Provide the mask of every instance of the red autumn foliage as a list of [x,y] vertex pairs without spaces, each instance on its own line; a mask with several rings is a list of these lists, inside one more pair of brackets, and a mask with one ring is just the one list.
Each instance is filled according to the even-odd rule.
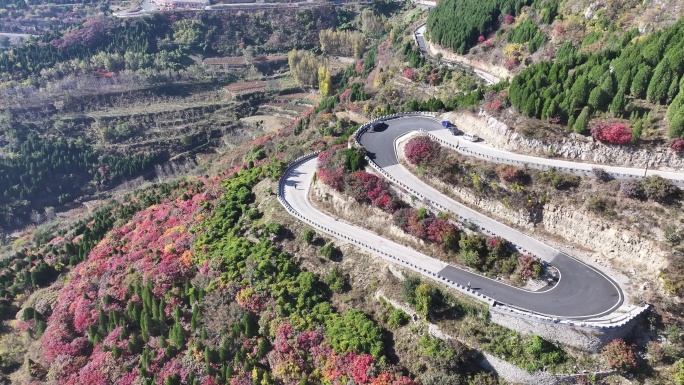
[[331,149],[321,152],[318,156],[318,166],[317,177],[325,184],[338,191],[343,191],[344,187],[344,173],[343,166],[330,165],[334,151]]
[[443,218],[436,218],[431,214],[425,215],[414,208],[401,208],[396,211],[393,216],[393,220],[394,224],[401,228],[401,229],[415,237],[425,241],[429,241],[446,248],[451,248],[456,244],[459,234],[459,229],[448,220]]
[[340,94],[339,99],[340,103],[342,104],[346,103],[350,101],[351,89],[348,88]]
[[478,43],[482,44],[483,43],[484,43],[486,39],[485,38],[483,35],[480,35],[478,38]]
[[358,74],[362,73],[364,65],[364,59],[358,59],[356,63],[355,70]]
[[500,179],[506,182],[511,183],[520,182],[525,174],[523,170],[511,165],[502,165],[497,167],[496,171]]
[[[56,371],[61,384],[102,384],[117,383],[123,374],[120,370],[121,364],[104,346],[116,345],[125,349],[126,340],[119,341],[117,328],[95,347],[86,337],[88,327],[98,322],[97,307],[102,304],[101,299],[106,297],[111,299],[108,304],[102,306],[103,311],[120,311],[128,305],[126,301],[131,271],[139,274],[144,284],[150,283],[154,297],[160,298],[169,292],[173,286],[190,279],[194,273],[190,265],[192,257],[192,244],[195,236],[189,229],[195,222],[195,215],[203,209],[202,203],[210,198],[205,194],[198,194],[189,199],[164,202],[139,213],[128,223],[114,230],[91,251],[87,260],[77,266],[71,273],[72,278],[61,291],[41,340],[44,357]],[[174,297],[169,297],[168,304],[174,304]]]
[[82,45],[88,47],[95,43],[97,40],[107,36],[107,31],[113,27],[115,23],[110,19],[103,17],[95,17],[83,23],[82,27],[73,29],[62,37],[53,40],[49,43],[54,47],[60,49],[66,49],[75,45]]
[[598,122],[593,127],[591,132],[593,137],[597,140],[611,144],[622,145],[629,144],[632,140],[632,131],[625,123],[616,123]]
[[563,35],[566,31],[565,25],[564,24],[559,22],[555,25],[553,30],[556,35]]
[[680,152],[684,151],[684,139],[676,139],[672,142],[671,147],[672,151],[680,153],[678,152]]
[[439,148],[439,144],[433,141],[429,137],[421,136],[417,136],[410,139],[405,145],[404,152],[406,157],[409,162],[416,165],[420,165],[427,161],[438,153]]
[[362,171],[358,171],[349,175],[345,178],[346,192],[354,198],[357,202],[370,203],[386,212],[393,213],[399,208],[401,204],[390,191],[387,181],[372,174]]
[[413,81],[414,81],[417,75],[417,71],[416,71],[408,67],[403,70],[403,76],[407,79]]
[[432,86],[434,86],[439,85],[442,81],[442,76],[439,71],[435,69],[427,76],[428,83]]
[[328,169],[319,169],[318,174],[318,178],[325,184],[329,186],[338,191],[343,191],[344,187],[344,171],[342,167],[338,167],[332,170]]
[[621,339],[614,339],[612,342],[605,346],[602,352],[607,364],[610,368],[622,371],[626,371],[631,368],[636,367],[637,363],[632,346],[627,345],[625,341]]
[[276,378],[286,384],[297,384],[303,373],[309,373],[315,369],[319,369],[325,383],[338,384],[344,379],[352,379],[356,384],[391,385],[415,385],[415,383],[406,377],[393,374],[388,371],[379,373],[375,365],[375,359],[367,354],[358,354],[353,352],[337,353],[325,344],[325,338],[316,331],[298,332],[288,323],[283,323],[277,329],[272,351],[268,353],[268,361]]
[[520,277],[525,280],[532,278],[537,278],[541,272],[541,266],[539,262],[531,256],[525,255],[521,255],[518,259]]
[[357,171],[350,174],[345,174],[344,163],[344,159],[339,155],[338,151],[343,147],[338,146],[320,153],[318,157],[318,167],[317,176],[323,183],[338,191],[343,191],[354,198],[357,202],[372,204],[381,209],[389,213],[394,213],[401,205],[401,203],[390,190],[389,185],[386,180],[364,171]]
[[504,17],[504,23],[508,25],[512,24],[515,20],[515,18],[514,16],[510,14],[506,14]]
[[511,70],[515,68],[519,63],[517,59],[513,58],[508,60],[507,60],[504,65],[505,68],[509,70]]
[[498,112],[502,109],[503,104],[499,99],[495,99],[491,101],[486,103],[485,103],[484,107],[487,112],[493,113]]
[[257,293],[251,288],[247,287],[239,292],[236,297],[236,302],[241,306],[245,308],[254,313],[258,313],[264,309],[267,302],[267,298]]
[[427,235],[428,239],[442,246],[445,242],[456,241],[458,234],[458,228],[456,227],[446,219],[437,219],[431,222],[430,221],[427,231]]

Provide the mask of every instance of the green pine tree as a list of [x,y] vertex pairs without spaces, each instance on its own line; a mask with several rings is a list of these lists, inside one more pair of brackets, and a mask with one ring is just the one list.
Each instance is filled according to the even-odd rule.
[[666,100],[669,87],[672,80],[672,71],[667,64],[666,61],[661,61],[655,69],[651,80],[647,89],[647,100],[653,103],[661,103]]
[[678,78],[673,76],[672,80],[668,89],[666,101],[666,103],[671,103],[679,93],[679,85]]
[[675,114],[669,123],[668,132],[668,136],[671,138],[680,138],[684,137],[684,107]]
[[573,129],[575,133],[582,134],[586,134],[590,117],[590,111],[589,107],[584,107],[579,115],[575,121],[573,125]]
[[624,94],[621,90],[618,90],[610,105],[610,112],[615,116],[621,116],[625,112],[626,102]]
[[630,91],[631,95],[635,97],[641,97],[647,90],[651,77],[652,73],[652,69],[647,64],[642,64],[633,79],[631,84]]
[[592,107],[593,110],[597,111],[601,111],[604,109],[606,98],[606,96],[603,90],[600,86],[596,86],[591,92],[588,101],[588,105]]
[[576,80],[571,89],[571,96],[575,100],[576,106],[574,107],[578,107],[586,105],[590,95],[592,89],[586,76],[581,76]]
[[635,123],[632,128],[632,143],[636,143],[638,142],[642,135],[643,127],[643,121],[639,119]]
[[199,311],[199,306],[194,306],[192,315],[191,320],[191,331],[193,331],[194,332],[197,328],[199,321],[200,312]]
[[684,90],[681,90],[678,94],[673,100],[670,104],[667,110],[666,115],[666,120],[671,121],[675,114],[683,107],[684,107]]

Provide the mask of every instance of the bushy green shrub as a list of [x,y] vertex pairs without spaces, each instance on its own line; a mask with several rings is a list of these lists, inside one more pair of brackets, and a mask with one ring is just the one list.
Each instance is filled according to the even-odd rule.
[[415,305],[416,303],[416,288],[421,284],[421,280],[418,276],[412,275],[408,275],[402,283],[402,287],[401,290],[403,299],[410,304]]
[[363,312],[353,309],[347,311],[344,316],[334,315],[327,320],[326,324],[327,328],[326,333],[332,347],[338,352],[346,352],[353,351],[359,353],[368,353],[372,355],[377,359],[384,353],[384,345],[380,328],[369,318]]
[[659,202],[664,202],[678,194],[680,190],[672,182],[657,175],[652,175],[641,180],[640,185],[641,188],[647,198]]
[[263,228],[263,236],[268,236],[272,235],[277,236],[283,231],[283,226],[276,222],[268,222]]
[[405,312],[401,309],[397,308],[393,308],[388,319],[388,325],[392,328],[398,328],[407,324],[410,320],[410,316]]
[[345,277],[336,265],[328,274],[326,277],[326,282],[332,291],[336,293],[341,293],[344,289],[347,283],[346,277]]
[[302,238],[307,244],[311,244],[312,243],[314,239],[316,234],[314,230],[310,229],[308,229],[303,233]]
[[329,243],[325,245],[320,249],[320,254],[325,257],[329,259],[333,259],[340,255],[340,250],[333,245],[332,243]]

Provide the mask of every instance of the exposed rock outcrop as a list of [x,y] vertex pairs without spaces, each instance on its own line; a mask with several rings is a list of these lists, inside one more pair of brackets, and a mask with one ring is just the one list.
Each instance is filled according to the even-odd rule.
[[677,154],[667,149],[656,150],[627,146],[616,146],[603,144],[595,141],[591,138],[573,134],[559,142],[552,142],[523,136],[495,118],[484,114],[477,115],[467,112],[444,113],[444,118],[452,120],[464,128],[466,132],[473,133],[481,137],[488,143],[500,149],[531,155],[545,157],[559,157],[574,160],[614,166],[637,167],[646,167],[670,171],[684,171],[684,159]]

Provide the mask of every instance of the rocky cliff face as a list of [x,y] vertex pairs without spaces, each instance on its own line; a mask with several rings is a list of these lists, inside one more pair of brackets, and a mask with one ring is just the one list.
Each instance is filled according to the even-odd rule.
[[444,119],[450,119],[464,127],[466,131],[477,134],[490,144],[502,149],[530,155],[546,157],[559,157],[568,159],[607,165],[631,167],[644,167],[672,171],[684,171],[684,158],[667,149],[657,150],[645,149],[628,146],[618,146],[606,145],[595,141],[591,138],[573,134],[559,142],[552,142],[531,138],[524,137],[500,121],[485,114],[476,115],[468,112],[456,112],[444,114]]
[[457,62],[474,69],[479,70],[492,75],[501,80],[512,79],[512,73],[503,67],[495,65],[479,59],[477,57],[470,55],[459,55],[428,40],[428,50],[431,56],[435,56],[441,54],[443,59],[450,61]]
[[539,230],[544,230],[548,233],[562,238],[572,243],[595,252],[589,254],[592,263],[597,260],[609,262],[615,267],[630,273],[634,270],[647,273],[649,277],[656,277],[659,271],[667,265],[666,252],[659,247],[657,243],[651,239],[643,238],[628,230],[616,229],[614,225],[603,219],[574,206],[555,203],[548,203],[544,206],[542,220],[535,226],[530,222],[529,215],[526,211],[519,211],[506,206],[502,202],[473,194],[469,189],[457,187],[449,187],[452,194],[461,201],[470,203],[472,206],[514,225],[525,229],[533,236],[539,237]]
[[[532,223],[528,212],[511,207],[496,199],[474,194],[472,190],[459,186],[451,186],[432,178],[429,183],[442,192],[453,197],[477,210],[522,229],[527,233],[592,264],[598,263],[605,266],[611,266],[631,276],[637,275],[652,281],[667,264],[667,254],[654,239],[641,236],[629,230],[620,228],[613,223],[572,204],[561,202],[547,202],[544,206],[540,221],[536,225]],[[409,135],[398,143],[398,154],[403,154],[403,146]],[[466,118],[479,121],[478,117],[465,113]],[[463,125],[468,120],[457,117],[458,124]],[[490,133],[489,138],[498,138]],[[550,239],[549,234],[557,239]],[[483,130],[483,134],[490,132]]]

